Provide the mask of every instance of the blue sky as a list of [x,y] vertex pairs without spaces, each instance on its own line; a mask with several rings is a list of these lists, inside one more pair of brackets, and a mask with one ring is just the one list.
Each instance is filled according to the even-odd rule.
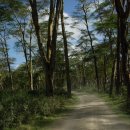
[[[24,56],[23,53],[19,52],[17,52],[14,48],[15,39],[11,39],[8,41],[9,45],[9,49],[10,47],[9,53],[10,57],[17,59],[16,60],[13,65],[14,68],[18,66],[22,63],[25,62]],[[64,0],[64,9],[65,13],[70,14],[68,15],[72,15],[73,11],[74,11],[74,7],[75,7],[77,2],[75,1],[77,0]]]
[[64,9],[66,13],[72,14],[73,11],[75,6],[76,6],[76,2],[77,4],[76,0],[64,0]]

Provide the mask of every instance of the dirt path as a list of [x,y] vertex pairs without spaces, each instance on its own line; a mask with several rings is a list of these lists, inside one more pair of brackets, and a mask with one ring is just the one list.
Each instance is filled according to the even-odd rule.
[[130,130],[130,122],[126,121],[122,120],[124,119],[119,119],[119,117],[115,114],[110,109],[105,103],[103,100],[94,95],[86,94],[79,94],[81,93],[77,94],[80,100],[78,105],[77,103],[76,107],[75,105],[73,111],[71,112],[67,115],[61,119],[57,121],[52,124],[49,129],[52,130]]

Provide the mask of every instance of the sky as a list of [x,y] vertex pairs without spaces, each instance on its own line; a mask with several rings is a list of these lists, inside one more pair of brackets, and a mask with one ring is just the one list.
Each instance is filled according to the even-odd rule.
[[74,7],[75,7],[77,2],[75,1],[77,0],[64,0],[64,11],[69,14],[71,15],[73,13],[74,9]]
[[[14,47],[14,43],[16,42],[14,38],[12,38],[8,41],[10,50],[9,49],[9,54],[11,58],[15,58],[16,60],[15,59],[13,66],[12,64],[13,68],[16,68],[21,64],[25,62],[25,60],[24,56],[22,52],[17,52],[15,48]],[[66,15],[71,16],[73,14],[74,8],[75,7],[77,2],[75,1],[77,0],[64,0],[64,11]],[[68,19],[70,20],[68,22],[72,21],[72,19]]]

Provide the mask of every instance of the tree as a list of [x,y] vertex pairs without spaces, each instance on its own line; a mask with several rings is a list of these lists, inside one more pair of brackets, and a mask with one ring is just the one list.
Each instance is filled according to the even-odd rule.
[[[113,7],[111,3],[109,2],[111,1],[108,1],[104,0],[104,1],[100,3],[99,0],[95,0],[94,4],[96,9],[94,13],[95,14],[95,18],[99,19],[97,23],[97,21],[95,22],[96,30],[96,31],[102,35],[103,39],[102,39],[105,44],[106,41],[108,45],[109,43],[109,49],[111,50],[105,53],[109,53],[109,62],[112,64],[111,69],[112,67],[111,72],[111,82],[109,86],[110,86],[109,90],[109,94],[112,95],[114,86],[115,85],[114,82],[114,77],[116,81],[116,78],[115,73],[116,73],[118,80],[119,72],[117,76],[118,69],[117,65],[118,67],[119,63],[118,60],[115,59],[115,55],[120,55],[120,53],[118,53],[116,54],[115,50],[115,46],[117,41],[114,39],[116,39],[116,35],[115,33],[117,26],[116,27],[116,22],[117,18],[113,11]],[[110,15],[109,16],[109,17],[106,16]]]
[[[59,17],[61,8],[61,1],[59,0],[55,3],[55,1],[53,0],[50,1],[50,11],[48,27],[48,33],[47,46],[47,50],[45,53],[45,49],[42,44],[41,40],[40,31],[39,20],[38,15],[37,4],[36,0],[29,0],[30,5],[32,10],[32,18],[35,29],[36,37],[37,37],[37,41],[39,49],[39,52],[41,57],[43,68],[44,69],[45,67],[45,73],[46,91],[46,95],[49,96],[53,96],[53,74],[55,66],[56,47],[57,32],[58,26]],[[56,6],[56,13],[55,10],[55,4]]]
[[[117,12],[119,23],[120,26],[118,28],[119,34],[121,35],[119,35],[118,35],[118,39],[120,39],[121,47],[121,51],[122,59],[121,58],[122,66],[122,70],[124,82],[127,87],[127,96],[128,104],[130,104],[130,82],[128,68],[127,64],[128,58],[127,60],[128,54],[128,47],[129,45],[127,39],[128,29],[127,22],[130,12],[130,1],[128,0],[114,0],[115,7]],[[119,37],[120,36],[120,38]]]
[[99,77],[97,63],[97,59],[95,54],[94,45],[93,44],[94,40],[92,36],[93,36],[93,35],[89,28],[88,19],[88,15],[89,7],[91,3],[90,3],[85,0],[81,1],[79,1],[79,6],[77,10],[79,10],[81,14],[81,18],[78,14],[78,18],[79,16],[81,20],[82,17],[82,19],[85,23],[87,35],[88,39],[89,37],[89,41],[91,48],[93,57],[93,61],[95,72],[95,77],[97,84],[98,92],[99,90]]
[[61,0],[61,4],[62,2],[61,7],[61,20],[62,32],[64,44],[64,47],[65,61],[66,72],[67,86],[68,95],[70,98],[71,94],[71,83],[70,74],[69,63],[68,52],[67,39],[65,30],[64,17],[63,13],[64,11],[64,3],[63,2],[65,1]]
[[4,25],[3,23],[3,28],[1,28],[0,37],[0,42],[2,51],[4,55],[4,59],[6,60],[6,65],[8,69],[8,75],[10,80],[9,81],[12,91],[14,88],[13,82],[13,78],[11,66],[11,60],[9,56],[9,50],[7,42],[7,39],[9,39],[8,35],[8,31],[9,31],[7,28],[6,22]]

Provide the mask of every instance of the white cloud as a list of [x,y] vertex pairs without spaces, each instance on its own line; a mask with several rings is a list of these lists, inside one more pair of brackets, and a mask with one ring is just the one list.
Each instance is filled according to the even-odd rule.
[[[78,23],[75,27],[73,26],[76,21],[77,23],[77,20],[73,18],[72,19],[72,15],[71,17],[68,13],[64,12],[65,22],[65,29],[67,32],[71,32],[74,34],[72,36],[73,40],[68,39],[71,41],[69,42],[76,42],[80,36],[81,34],[80,29],[81,29],[85,28],[85,24],[84,26],[83,22]],[[42,23],[44,21],[48,21],[49,17],[47,14],[46,16],[43,17],[45,18],[39,18],[39,23]],[[59,26],[59,31],[61,31],[61,26]],[[60,24],[60,21],[59,22]]]
[[65,23],[68,25],[65,25],[65,27],[66,31],[70,32],[74,32],[73,33],[72,37],[76,40],[78,40],[81,35],[80,29],[83,29],[85,26],[82,21],[77,24],[75,25],[77,26],[73,26],[75,22],[79,22],[75,19],[73,18],[69,15],[70,14],[64,13],[64,17],[68,17],[67,18],[65,21]]

